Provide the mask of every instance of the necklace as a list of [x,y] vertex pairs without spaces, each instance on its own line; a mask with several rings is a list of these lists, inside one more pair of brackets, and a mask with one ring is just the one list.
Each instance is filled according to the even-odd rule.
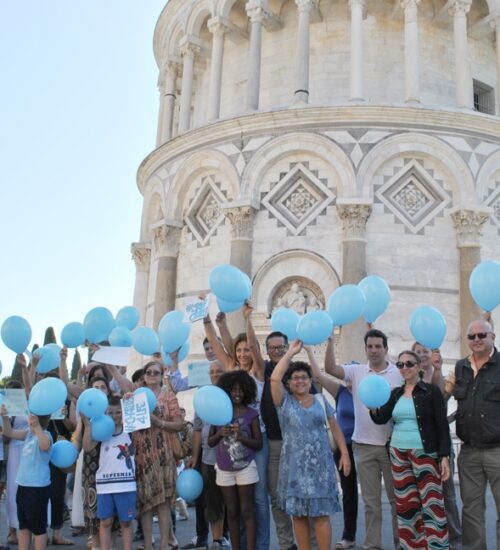
[[298,402],[298,403],[302,405],[307,402],[311,394],[308,394],[306,395],[300,399],[294,396],[294,397]]

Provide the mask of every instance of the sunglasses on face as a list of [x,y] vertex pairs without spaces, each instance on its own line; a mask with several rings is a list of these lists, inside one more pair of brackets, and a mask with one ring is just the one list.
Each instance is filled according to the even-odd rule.
[[268,346],[267,349],[268,352],[277,351],[282,351],[287,349],[287,346],[285,345],[279,345],[277,346]]
[[159,371],[149,371],[149,370],[145,372],[145,375],[152,376],[161,376],[161,372]]
[[472,341],[476,339],[476,337],[481,340],[485,339],[488,336],[489,332],[479,332],[481,333],[468,334],[467,336],[468,340]]
[[403,369],[404,367],[408,368],[412,368],[418,364],[417,362],[413,361],[399,361],[397,362],[396,363],[396,367],[399,369]]

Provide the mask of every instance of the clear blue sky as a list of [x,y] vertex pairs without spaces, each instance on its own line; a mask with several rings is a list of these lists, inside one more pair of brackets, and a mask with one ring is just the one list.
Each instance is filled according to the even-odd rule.
[[[31,324],[34,335],[32,343],[41,342],[46,326],[54,326],[57,336],[68,321],[81,321],[88,310],[96,306],[107,306],[114,314],[121,307],[132,303],[135,270],[130,254],[130,242],[138,240],[142,200],[135,183],[137,167],[155,145],[158,106],[157,71],[152,49],[153,29],[166,0],[3,0],[0,4],[0,71],[2,85],[0,89],[0,206],[1,263],[0,276],[0,324],[10,315],[23,315]],[[0,342],[0,359],[4,365],[2,376],[11,371],[15,355]]]

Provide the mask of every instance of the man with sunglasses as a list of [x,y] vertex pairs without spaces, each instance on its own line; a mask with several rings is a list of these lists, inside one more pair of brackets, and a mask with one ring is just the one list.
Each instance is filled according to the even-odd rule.
[[462,517],[462,542],[464,550],[485,550],[487,546],[485,523],[485,494],[488,481],[497,507],[497,542],[496,547],[500,549],[500,531],[498,527],[500,520],[500,354],[494,346],[495,336],[491,324],[484,320],[475,320],[469,326],[467,332],[468,344],[472,354],[456,363],[454,387],[447,387],[448,391],[452,392],[457,402],[456,425],[457,436],[462,440],[462,444],[458,461],[461,497],[463,502]]

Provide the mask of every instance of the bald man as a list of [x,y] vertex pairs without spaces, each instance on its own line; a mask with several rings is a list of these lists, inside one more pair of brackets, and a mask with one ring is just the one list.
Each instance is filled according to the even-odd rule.
[[494,346],[495,336],[491,324],[484,320],[475,320],[469,326],[467,332],[468,345],[472,353],[467,357],[457,362],[455,368],[454,396],[457,402],[456,427],[457,436],[463,441],[458,461],[461,497],[463,502],[462,519],[462,542],[464,550],[486,550],[487,546],[485,523],[485,493],[489,482],[496,505],[497,513],[497,548],[500,548],[500,354]]

